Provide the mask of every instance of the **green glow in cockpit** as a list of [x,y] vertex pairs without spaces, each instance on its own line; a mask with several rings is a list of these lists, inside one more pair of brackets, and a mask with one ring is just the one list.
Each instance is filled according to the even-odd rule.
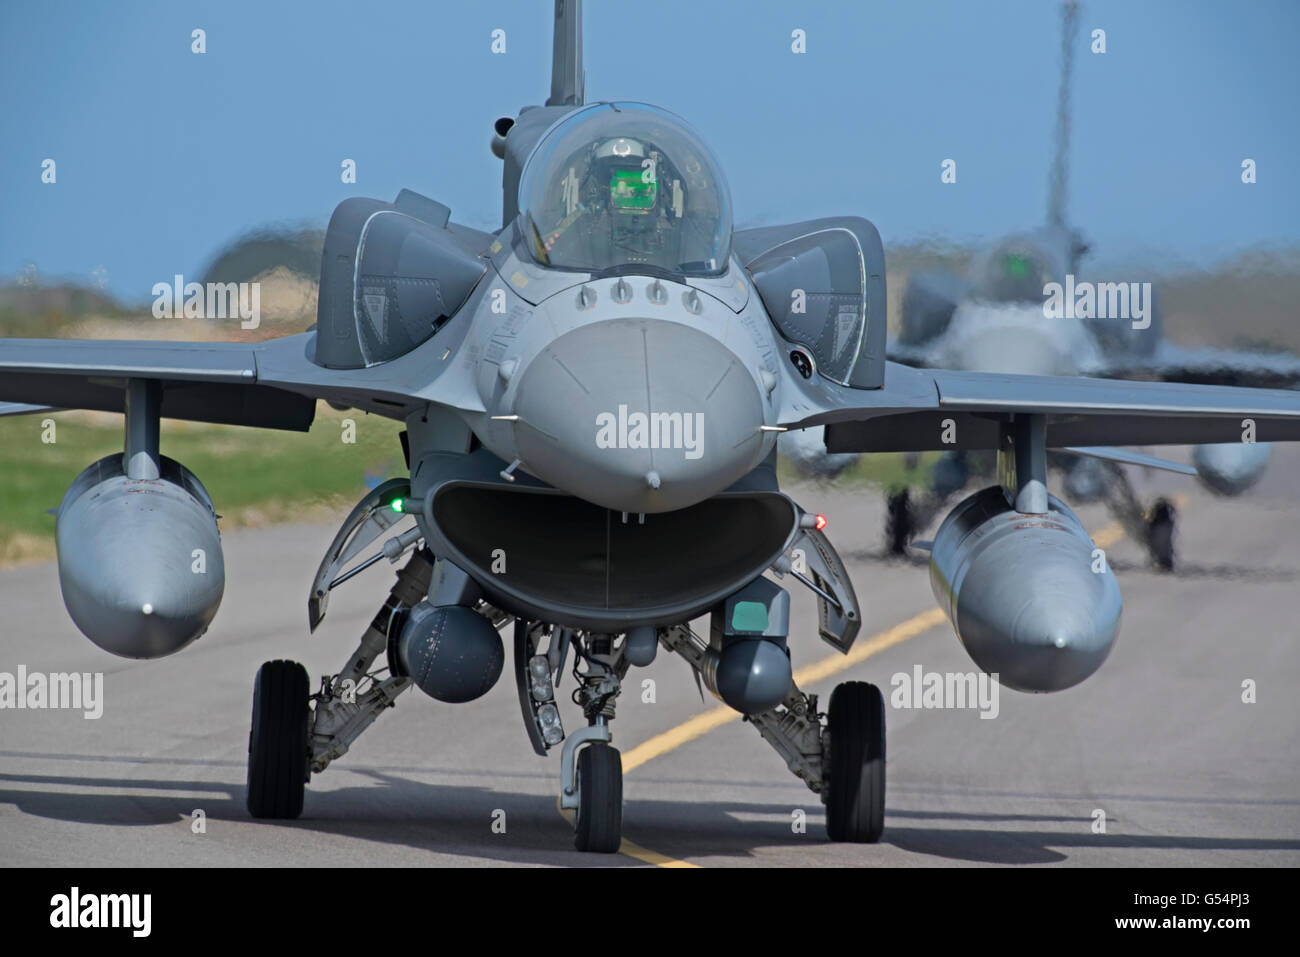
[[1028,276],[1030,269],[1029,261],[1026,257],[1018,255],[1010,255],[1006,257],[1004,266],[1006,275],[1011,278],[1024,278]]
[[632,210],[648,210],[654,207],[657,191],[657,183],[644,181],[642,172],[638,170],[615,170],[611,178],[610,185],[610,198],[612,206],[617,209]]

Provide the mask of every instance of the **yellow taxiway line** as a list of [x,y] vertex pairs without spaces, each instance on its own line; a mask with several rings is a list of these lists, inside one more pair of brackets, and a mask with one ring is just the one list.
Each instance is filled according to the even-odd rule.
[[[794,683],[801,687],[812,685],[842,672],[887,649],[926,632],[946,621],[946,616],[938,606],[934,606],[860,642],[847,654],[832,654],[794,672]],[[685,721],[649,739],[622,755],[622,767],[625,774],[722,726],[741,719],[742,715],[724,704]],[[700,866],[651,851],[624,838],[618,852],[654,866],[678,868],[696,868]],[[1126,531],[1118,521],[1111,521],[1090,537],[1098,548],[1106,549],[1123,539]],[[1181,495],[1173,497],[1175,506],[1182,507],[1187,497]],[[572,823],[572,812],[561,810],[561,814]]]

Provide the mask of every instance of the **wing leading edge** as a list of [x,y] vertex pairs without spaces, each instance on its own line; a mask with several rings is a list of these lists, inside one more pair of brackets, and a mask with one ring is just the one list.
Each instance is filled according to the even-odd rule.
[[478,412],[483,408],[463,375],[445,375],[460,368],[452,359],[470,319],[462,313],[451,320],[443,331],[400,357],[373,368],[329,369],[312,362],[316,333],[310,332],[257,343],[213,343],[39,339],[0,339],[0,409],[11,403],[15,412],[43,407],[124,412],[126,381],[132,379],[158,380],[163,384],[161,416],[167,418],[300,431],[310,428],[318,399],[399,420],[431,402]]
[[1136,382],[1078,377],[1029,376],[913,368],[889,362],[882,390],[856,390],[823,381],[803,383],[800,395],[784,407],[781,424],[791,429],[826,425],[826,445],[829,452],[907,451],[997,448],[999,424],[1019,414],[1045,414],[1048,446],[1058,448],[1073,446],[1159,445],[1240,442],[1250,427],[1254,441],[1300,441],[1300,392],[1161,382]]

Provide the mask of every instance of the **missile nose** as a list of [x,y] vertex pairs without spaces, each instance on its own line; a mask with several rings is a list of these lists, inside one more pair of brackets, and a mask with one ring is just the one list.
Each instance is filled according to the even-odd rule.
[[[211,598],[198,592],[211,590],[211,584],[191,572],[189,541],[173,548],[168,541],[146,547],[133,554],[109,547],[113,543],[104,535],[103,540],[90,536],[82,545],[84,563],[99,570],[96,577],[64,577],[65,601],[76,610],[74,621],[91,620],[96,643],[112,653],[131,658],[155,658],[174,652],[202,634],[215,611]],[[210,554],[219,555],[209,540],[204,540]],[[223,569],[213,568],[208,574],[220,575]]]
[[1200,445],[1193,449],[1193,463],[1197,468],[1200,481],[1218,494],[1236,495],[1253,486],[1260,477],[1268,463],[1271,453],[1271,446],[1266,443],[1235,443]]
[[[998,674],[1001,685],[1025,692],[1061,691],[1082,682],[1104,663],[1120,630],[1122,602],[1117,581],[1071,513],[1055,510],[1047,516],[1031,516],[1008,510],[987,521],[977,537],[982,538],[963,559],[959,589],[953,609],[953,623],[964,647],[983,671]],[[932,583],[953,581],[954,567],[940,570],[953,526],[940,529],[932,557]],[[996,486],[971,499],[988,503],[991,495],[1002,496]]]
[[515,401],[515,445],[528,471],[547,482],[597,504],[620,511],[654,513],[687,507],[723,490],[759,463],[772,442],[760,428],[764,423],[763,397],[754,375],[721,341],[691,326],[662,319],[622,318],[585,325],[555,339],[523,368]]
[[1117,629],[1117,623],[1098,619],[1096,597],[1086,592],[1071,594],[1058,592],[1034,594],[1016,616],[1012,629],[1013,642],[1001,666],[1002,683],[1009,686],[1038,691],[1054,691],[1066,689],[1083,681],[1098,669],[1110,652]]
[[211,512],[183,488],[164,480],[136,481],[121,475],[109,478],[61,508],[56,531],[60,583],[64,602],[74,622],[93,642],[108,652],[128,658],[156,658],[178,651],[202,634],[216,613],[224,587],[224,567],[218,530]]

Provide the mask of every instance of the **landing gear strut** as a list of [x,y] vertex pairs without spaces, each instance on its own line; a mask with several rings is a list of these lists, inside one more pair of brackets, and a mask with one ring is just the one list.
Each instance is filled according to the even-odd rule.
[[1176,521],[1176,513],[1172,504],[1163,497],[1155,502],[1147,519],[1147,545],[1153,562],[1161,571],[1172,571],[1174,567],[1173,533]]
[[907,547],[915,533],[915,527],[909,490],[904,488],[891,494],[887,502],[886,541],[888,553],[892,555],[902,555],[906,553]]
[[573,692],[573,699],[582,709],[589,723],[589,727],[571,735],[565,744],[562,762],[563,790],[560,805],[575,809],[575,845],[580,852],[615,853],[620,848],[623,802],[621,754],[609,742],[612,736],[609,726],[615,715],[615,701],[621,690],[621,680],[628,668],[626,640],[616,649],[613,635],[591,634],[573,638],[580,659],[586,662],[587,670],[581,673],[575,660],[574,675],[580,686]]
[[410,678],[377,675],[370,671],[376,659],[384,654],[394,616],[414,605],[428,590],[432,568],[427,553],[418,549],[399,573],[387,600],[377,613],[341,673],[323,678],[320,692],[309,697],[309,679],[305,668],[297,662],[271,661],[260,667],[255,682],[247,783],[247,808],[256,818],[296,818],[302,813],[305,787],[313,771],[318,773],[347,751],[354,740],[411,685]]
[[[792,682],[785,699],[774,708],[744,717],[787,763],[788,769],[825,803],[828,838],[836,842],[876,843],[883,834],[885,799],[885,712],[883,695],[876,686],[862,682],[845,682],[833,689],[828,714],[819,713],[817,696],[804,693]],[[703,684],[716,694],[709,671],[706,645],[682,624],[661,632],[662,645],[686,659],[701,678]]]
[[1106,463],[1117,494],[1107,499],[1110,509],[1130,536],[1144,545],[1153,564],[1160,571],[1173,572],[1175,561],[1173,540],[1176,524],[1176,512],[1173,505],[1165,498],[1158,498],[1148,512],[1143,509],[1124,471],[1112,463]]

